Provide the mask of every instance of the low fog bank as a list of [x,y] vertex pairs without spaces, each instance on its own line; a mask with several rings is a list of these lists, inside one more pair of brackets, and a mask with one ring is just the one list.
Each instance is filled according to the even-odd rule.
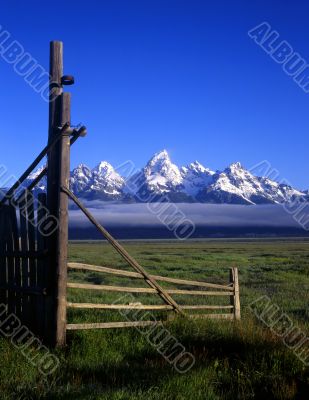
[[[120,238],[148,238],[173,237],[173,227],[181,222],[184,217],[196,226],[191,237],[261,235],[306,235],[307,231],[303,228],[292,214],[287,212],[282,205],[264,205],[250,206],[238,205],[196,204],[180,203],[120,204],[98,201],[84,201],[84,204],[103,226],[109,229]],[[81,211],[72,207],[70,211],[70,237],[75,239],[82,238],[96,238],[100,237]],[[171,223],[171,214],[173,218]]]

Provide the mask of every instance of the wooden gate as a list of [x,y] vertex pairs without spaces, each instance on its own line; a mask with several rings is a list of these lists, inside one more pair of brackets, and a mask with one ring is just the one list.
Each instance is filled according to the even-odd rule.
[[19,199],[18,205],[5,205],[0,208],[0,227],[1,231],[0,235],[1,239],[0,244],[0,303],[7,305],[8,313],[13,313],[24,322],[26,322],[28,328],[40,336],[43,336],[46,328],[46,322],[44,318],[46,305],[46,301],[48,290],[48,270],[46,267],[46,259],[48,255],[46,244],[46,237],[44,234],[44,225],[49,223],[47,219],[46,194],[41,193],[38,200],[41,204],[41,208],[34,210],[34,198],[31,192]]
[[[230,275],[231,282],[226,285],[181,279],[152,275],[149,276],[156,281],[165,282],[178,285],[183,285],[193,287],[193,289],[164,289],[170,295],[201,296],[206,297],[213,296],[217,297],[222,296],[230,299],[230,304],[222,305],[201,304],[189,305],[178,305],[182,314],[186,312],[185,316],[189,318],[196,319],[203,318],[216,319],[239,320],[240,316],[238,273],[237,268],[232,268]],[[137,310],[154,311],[175,311],[174,307],[169,304],[143,304],[139,302],[135,303],[123,304],[76,303],[68,302],[66,307],[75,309],[108,310],[129,310],[133,311]],[[145,293],[159,295],[158,291],[152,288],[119,286],[98,285],[68,282],[67,288],[82,289],[93,291],[105,291],[117,293]],[[116,322],[112,322],[67,324],[67,330],[94,329],[101,329],[155,325],[158,321],[146,321],[142,318],[139,320]],[[80,270],[97,272],[131,278],[144,279],[142,274],[123,270],[85,264],[79,263],[69,263],[68,268],[74,270]],[[203,313],[205,310],[214,312]],[[191,313],[198,310],[199,314]],[[218,310],[223,312],[218,314]]]
[[[206,318],[229,319],[240,320],[240,314],[239,285],[238,278],[238,269],[234,266],[230,271],[230,280],[226,285],[158,276],[148,274],[144,269],[123,247],[120,243],[111,236],[104,227],[99,224],[89,211],[82,204],[68,188],[62,188],[71,199],[75,203],[94,226],[100,231],[103,236],[132,268],[135,272],[77,263],[68,263],[69,269],[85,270],[133,278],[142,279],[150,288],[100,285],[81,283],[68,282],[67,287],[73,289],[82,289],[94,291],[104,291],[122,293],[145,293],[159,295],[164,304],[160,305],[131,304],[109,304],[87,303],[67,303],[67,307],[78,309],[90,309],[119,310],[123,309],[160,310],[171,311],[189,318]],[[229,298],[230,301],[228,305],[179,305],[171,295],[180,295],[178,294],[189,296],[223,296]],[[67,330],[124,327],[149,325],[155,323],[152,321],[124,321],[122,322],[92,323],[76,324],[67,324]],[[162,287],[158,282],[164,282],[198,288],[200,290],[176,289],[167,289]],[[228,310],[228,313],[189,314],[185,311],[191,311],[193,310]]]

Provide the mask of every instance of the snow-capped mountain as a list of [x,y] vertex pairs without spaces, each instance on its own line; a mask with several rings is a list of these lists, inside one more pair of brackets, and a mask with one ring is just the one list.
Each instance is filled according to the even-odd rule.
[[[288,185],[274,181],[266,177],[255,176],[238,162],[232,164],[222,171],[212,171],[196,161],[181,169],[172,162],[167,151],[163,150],[155,154],[149,161],[144,168],[128,177],[123,177],[114,169],[112,165],[105,161],[100,162],[96,167],[92,169],[82,163],[71,171],[70,187],[77,196],[90,199],[112,200],[126,202],[150,202],[159,201],[217,203],[254,205],[252,204],[276,204],[290,201],[296,198],[309,201],[309,191],[302,192]],[[41,170],[37,170],[29,179],[34,179]],[[43,190],[47,181],[42,181],[39,188]]]
[[79,164],[71,173],[71,178],[70,182],[72,191],[77,194],[81,193],[85,193],[89,188],[91,184],[92,177],[92,173],[91,169],[87,166],[83,164]]
[[174,201],[188,201],[189,197],[187,193],[184,193],[184,178],[179,168],[171,162],[170,158],[166,150],[164,150],[155,154],[141,171],[136,173],[131,178],[127,179],[125,191],[131,195],[135,200],[143,202],[154,201],[164,198]]
[[205,167],[197,161],[196,161],[186,166],[181,168],[181,173],[183,180],[183,191],[188,194],[194,197],[207,186],[212,183],[215,172]]
[[[32,181],[37,178],[40,173],[42,172],[45,167],[45,165],[44,165],[39,168],[31,173],[28,177],[25,183],[26,183],[26,186]],[[37,187],[40,191],[44,191],[46,187],[47,179],[45,175],[40,181],[37,186]]]
[[243,168],[241,164],[238,162],[232,164],[222,172],[218,172],[212,176],[213,180],[210,184],[202,189],[200,193],[198,193],[197,197],[199,201],[211,203],[226,203],[249,204],[255,204],[260,202],[260,198],[262,198],[262,203],[268,203],[268,199],[262,188],[258,178],[252,175],[250,172]]
[[70,186],[75,194],[81,197],[86,197],[90,199],[103,199],[101,200],[120,199],[123,195],[123,191],[122,191],[125,181],[114,169],[108,162],[102,160],[95,168],[91,169],[85,165],[81,164],[71,172]]

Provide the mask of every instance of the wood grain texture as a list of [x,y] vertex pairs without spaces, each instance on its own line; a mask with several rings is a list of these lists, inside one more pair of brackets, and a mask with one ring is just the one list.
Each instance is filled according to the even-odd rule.
[[95,329],[106,329],[119,328],[140,327],[144,327],[154,325],[155,325],[159,322],[149,321],[129,321],[127,322],[118,322],[100,323],[96,323],[74,324],[67,324],[67,330],[76,330]]
[[[70,262],[68,264],[68,268],[73,269],[94,271],[95,272],[99,272],[122,276],[130,277],[135,278],[139,278],[143,279],[144,278],[142,274],[135,272],[127,271],[106,267],[98,266],[87,264]],[[193,286],[212,288],[216,288],[230,291],[233,289],[231,285],[223,285],[210,283],[199,281],[195,281],[175,278],[165,277],[157,275],[150,275],[154,280],[160,281],[178,284]]]

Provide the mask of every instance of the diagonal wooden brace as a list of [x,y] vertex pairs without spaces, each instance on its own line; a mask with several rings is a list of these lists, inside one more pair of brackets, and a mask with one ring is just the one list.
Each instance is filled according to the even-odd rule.
[[[48,167],[46,165],[41,172],[39,174],[29,185],[20,195],[17,200],[17,202],[24,197],[26,193],[31,191],[41,180],[47,173],[47,171]],[[70,140],[70,146],[72,146],[79,137],[84,137],[86,133],[86,129],[83,125],[81,128],[77,130],[73,129],[72,134],[72,136]]]
[[117,240],[113,238],[107,230],[100,224],[96,220],[93,215],[89,212],[72,192],[67,188],[62,186],[61,190],[66,193],[81,210],[85,214],[89,220],[102,234],[107,240],[116,250],[128,263],[134,269],[142,275],[149,286],[157,290],[158,294],[163,300],[167,304],[172,306],[175,312],[184,315],[184,313],[181,308],[174,300],[156,281],[151,275],[147,273],[141,265],[127,252]]
[[69,124],[64,124],[60,129],[58,134],[48,143],[36,158],[30,165],[26,170],[20,177],[7,192],[0,202],[0,206],[4,204],[14,193],[16,190],[29,175],[33,170],[40,162],[46,155],[51,148],[59,141],[65,131],[69,128]]

